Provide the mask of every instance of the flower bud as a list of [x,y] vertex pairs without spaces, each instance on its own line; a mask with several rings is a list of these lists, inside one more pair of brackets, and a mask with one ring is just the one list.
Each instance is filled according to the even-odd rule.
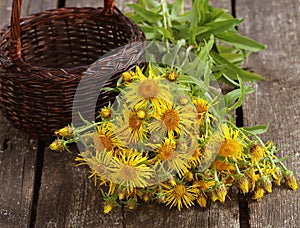
[[198,197],[197,199],[197,203],[201,206],[199,207],[205,208],[207,204],[207,198],[204,193],[201,192]]
[[222,184],[218,186],[215,191],[216,191],[217,197],[220,202],[223,203],[225,202],[225,199],[227,194],[227,190],[224,184]]
[[256,145],[252,145],[250,148],[250,152],[253,158],[255,158],[256,161],[258,161],[263,157],[265,152],[264,153],[264,148],[260,145],[258,144],[254,144]]
[[253,199],[258,201],[259,200],[263,197],[265,192],[264,188],[260,187],[258,187],[254,192],[254,194],[252,198]]
[[68,138],[72,138],[73,136],[73,128],[69,126],[67,126],[59,130],[55,131],[55,135],[62,137]]
[[60,152],[65,150],[66,149],[65,145],[64,145],[62,140],[58,139],[57,139],[49,145],[49,149],[54,151],[58,151]]
[[169,72],[167,75],[167,79],[172,82],[177,80],[178,76],[178,74],[176,72],[172,71],[173,72]]
[[272,193],[272,183],[268,177],[264,177],[266,178],[263,178],[262,183],[263,188],[269,193]]
[[126,82],[131,82],[133,78],[134,74],[134,72],[132,71],[128,72],[127,70],[127,72],[123,72],[122,75],[123,81]]
[[292,174],[294,173],[290,171],[286,171],[284,174],[285,181],[288,186],[293,190],[297,190],[298,189],[298,185],[296,179],[296,177]]
[[110,108],[104,107],[106,108],[102,108],[100,112],[101,116],[103,119],[107,119],[111,117],[112,111]]
[[249,192],[250,183],[249,182],[248,178],[245,176],[244,176],[240,178],[238,182],[239,187],[242,191],[244,194]]

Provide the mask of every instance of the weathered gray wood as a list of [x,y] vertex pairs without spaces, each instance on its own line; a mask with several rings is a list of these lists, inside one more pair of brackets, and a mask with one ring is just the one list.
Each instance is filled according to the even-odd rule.
[[[193,227],[197,226],[208,227],[239,227],[239,210],[236,192],[231,194],[231,201],[228,197],[225,204],[221,205],[217,203],[212,204],[206,209],[202,209],[198,206],[193,207],[192,209],[179,212],[175,209],[170,210],[163,205],[154,204],[142,204],[136,211],[132,212],[125,209],[116,209],[109,216],[102,213],[101,199],[99,190],[93,186],[92,181],[87,179],[88,173],[84,167],[75,167],[75,163],[70,155],[62,154],[57,154],[52,152],[46,151],[45,155],[41,189],[37,213],[36,227],[42,227],[46,226],[55,227],[67,227],[71,226],[80,227],[108,227],[115,226],[138,227]],[[82,1],[68,0],[66,5],[79,7],[86,6],[91,6],[95,7],[99,6],[99,1]],[[116,2],[116,5],[121,9],[123,6]],[[227,1],[228,5],[231,2]]]
[[300,14],[299,1],[295,0],[278,1],[266,0],[262,1],[258,0],[249,1],[245,0],[238,0],[236,3],[238,17],[245,17],[245,22],[239,28],[240,32],[250,37],[267,45],[267,49],[264,51],[257,54],[253,54],[246,64],[249,67],[253,68],[257,72],[264,75],[268,80],[275,79],[293,80],[300,71],[300,66],[299,62],[300,50],[298,47],[300,46],[299,39],[300,32],[299,25],[299,20]]
[[[280,145],[285,147],[279,154],[281,158],[292,154],[294,157],[285,162],[286,166],[294,171],[299,183],[300,163],[299,156],[300,138],[299,123],[300,115],[300,99],[299,74],[300,70],[299,61],[300,52],[298,48],[300,31],[297,27],[299,15],[299,2],[295,0],[284,1],[273,1],[269,0],[263,1],[256,0],[252,1],[241,0],[237,2],[237,15],[241,17],[244,16],[247,20],[239,28],[240,32],[261,42],[267,44],[267,49],[259,54],[253,54],[246,65],[265,77],[267,81],[258,83],[256,93],[250,96],[246,97],[243,107],[244,113],[244,124],[250,126],[256,124],[270,124],[269,132],[263,136],[264,141],[271,140]],[[278,188],[276,187],[273,193],[267,195],[259,202],[249,201],[250,217],[250,227],[300,227],[300,222],[299,210],[300,208],[300,193],[298,189],[295,193],[289,189],[282,187]]]
[[11,1],[0,0],[0,24],[1,28],[4,24],[8,24],[10,22],[11,8]]
[[44,165],[38,204],[36,222],[35,227],[83,227],[87,228],[102,227],[122,227],[122,215],[120,207],[115,209],[108,215],[104,215],[101,194],[99,188],[94,186],[92,179],[88,179],[89,173],[87,167],[77,167],[73,155],[66,153],[57,153],[46,149],[44,157]]
[[[245,125],[262,124],[270,123],[270,127],[268,133],[263,136],[264,141],[271,140],[285,148],[279,153],[279,157],[291,155],[295,156],[284,162],[289,169],[293,170],[299,182],[300,178],[300,154],[299,150],[300,146],[300,133],[299,129],[300,125],[300,92],[299,81],[288,82],[277,81],[273,82],[263,82],[258,84],[256,93],[247,98],[243,107],[245,120]],[[273,193],[267,195],[259,202],[250,201],[249,205],[250,211],[250,221],[251,227],[300,227],[300,191],[293,192],[293,191],[284,187],[275,188]]]
[[22,4],[22,15],[28,15],[40,12],[48,9],[52,9],[57,7],[57,0],[24,0]]
[[0,227],[4,228],[9,227],[28,227],[30,223],[31,215],[31,207],[33,200],[33,195],[35,170],[37,151],[37,141],[31,139],[22,132],[17,130],[3,117],[1,112],[0,117],[0,195]]
[[[33,200],[37,161],[38,145],[37,140],[32,139],[23,132],[16,129],[0,113],[0,227],[29,227],[31,222],[31,217]],[[11,8],[11,2],[13,1],[0,0],[0,27],[10,22]],[[27,15],[26,10],[27,6],[40,3],[43,1],[36,1],[32,4],[27,0],[23,0],[22,16]],[[29,10],[28,13],[33,12]],[[43,7],[47,8],[44,4]]]
[[[104,5],[104,1],[102,0],[92,0],[88,1],[74,0],[66,0],[66,6],[71,7],[103,7]],[[136,0],[126,1],[127,2],[120,0],[115,0],[115,6],[116,6],[124,13],[129,11],[129,8],[125,6],[127,5],[125,4],[134,3],[136,2]]]

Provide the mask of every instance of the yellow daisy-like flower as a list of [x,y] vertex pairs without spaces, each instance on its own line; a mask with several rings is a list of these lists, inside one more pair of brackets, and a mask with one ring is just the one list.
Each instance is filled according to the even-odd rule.
[[257,161],[258,161],[262,158],[264,157],[265,153],[265,147],[264,149],[261,145],[257,144],[255,144],[250,147],[250,152],[252,156],[252,158],[253,158]]
[[125,104],[124,103],[121,115],[116,115],[115,118],[115,131],[118,136],[119,140],[125,145],[135,144],[139,141],[144,141],[147,137],[148,129],[147,131],[146,123],[142,117],[141,119],[141,113],[137,112],[133,109],[129,110],[129,107]]
[[200,191],[204,192],[211,188],[216,184],[214,180],[206,180],[202,179],[200,180],[194,181],[194,183],[192,183],[200,189],[198,190],[202,190]]
[[249,180],[246,176],[242,176],[238,181],[238,185],[240,189],[241,189],[244,194],[249,192],[249,189],[250,185]]
[[88,165],[91,171],[91,176],[90,174],[89,178],[94,178],[94,184],[96,185],[98,180],[100,180],[100,185],[104,184],[109,180],[111,179],[111,168],[115,167],[117,163],[115,159],[110,154],[105,151],[99,151],[97,150],[92,152],[88,150],[88,151],[79,154],[77,158],[75,160],[81,163],[77,164],[80,165]]
[[173,96],[169,93],[169,86],[166,79],[161,77],[154,74],[150,64],[149,73],[149,77],[146,77],[138,66],[136,68],[136,72],[135,76],[136,80],[129,84],[127,86],[123,92],[123,96],[125,97],[127,103],[129,103],[131,108],[134,106],[139,109],[147,107],[150,103],[153,107],[155,112],[159,112],[159,107],[166,102],[170,102]]
[[196,186],[192,185],[193,186],[187,186],[182,183],[180,183],[173,186],[169,184],[162,184],[163,188],[162,193],[166,196],[165,201],[166,205],[170,205],[170,209],[171,208],[176,205],[179,211],[182,209],[183,205],[187,208],[191,207],[195,203],[192,201],[196,200],[199,193],[199,191]]
[[263,199],[264,193],[265,195],[265,190],[262,188],[260,187],[256,189],[252,198],[253,199],[259,201],[262,197]]
[[235,170],[235,169],[234,165],[226,161],[222,161],[217,159],[215,162],[216,168],[216,170],[220,172],[225,171],[226,171],[230,172]]
[[111,151],[116,147],[120,147],[122,146],[116,135],[113,130],[113,125],[110,123],[104,123],[98,126],[97,127],[97,134],[93,134],[92,136],[94,145],[96,149],[96,150],[101,151],[105,149],[107,151]]
[[192,100],[194,105],[195,105],[197,113],[197,115],[200,125],[202,125],[204,121],[205,116],[209,108],[208,103],[207,101],[201,98],[200,98]]
[[199,207],[205,208],[207,204],[207,196],[202,192],[201,192],[198,197],[197,199],[197,203],[201,206]]
[[140,152],[133,150],[129,149],[125,149],[118,155],[117,162],[116,166],[111,169],[112,173],[112,181],[127,188],[127,192],[132,192],[134,188],[139,187],[146,187],[150,185],[149,181],[153,174],[153,170],[149,167],[147,165],[148,156]]
[[241,137],[238,131],[231,128],[226,125],[222,125],[221,128],[222,133],[224,137],[220,148],[219,151],[218,155],[222,156],[226,158],[232,158],[235,160],[240,160],[242,156],[244,148],[243,146]]
[[187,145],[181,144],[179,148],[178,146],[173,138],[165,138],[163,143],[160,144],[155,150],[159,162],[157,165],[162,168],[169,172],[175,171],[179,176],[180,177],[184,176],[184,175],[188,170],[188,162],[191,156],[188,152],[189,149],[185,146]]
[[182,135],[186,136],[196,134],[200,126],[197,123],[197,116],[195,110],[188,108],[189,107],[175,106],[175,107],[170,104],[166,104],[161,107],[160,115],[156,116],[156,119],[149,124],[149,129],[151,133],[157,132],[160,134],[164,134],[168,133],[169,136],[178,136]]

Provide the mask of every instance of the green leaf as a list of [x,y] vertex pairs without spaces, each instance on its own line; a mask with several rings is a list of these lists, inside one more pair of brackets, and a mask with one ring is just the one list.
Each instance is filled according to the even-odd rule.
[[230,78],[234,80],[236,80],[238,79],[237,75],[238,76],[244,81],[250,81],[263,80],[263,78],[259,75],[242,69],[235,65],[231,63],[227,60],[214,51],[211,51],[210,54],[213,58],[216,64],[218,65],[225,66],[220,70]]
[[163,16],[158,13],[156,13],[152,11],[146,9],[141,6],[140,6],[136,4],[127,4],[127,6],[133,9],[134,9],[136,14],[139,15],[145,20],[151,23],[156,23],[162,20]]
[[242,22],[242,20],[233,18],[235,19],[229,19],[220,21],[216,21],[210,22],[204,25],[208,30],[207,33],[211,33],[215,35],[218,34],[222,33],[228,30],[233,28],[238,25]]
[[268,126],[262,125],[255,125],[257,126],[247,127],[243,127],[244,130],[250,133],[255,135],[262,134],[266,133],[268,130]]
[[[225,106],[228,107],[234,102],[241,96],[241,89],[235,89],[231,91],[224,95]],[[254,92],[255,90],[255,89],[251,87],[247,87],[246,89],[245,87],[244,93],[246,94],[250,94]]]
[[245,95],[245,85],[244,87],[242,79],[238,76],[237,76],[239,83],[240,87],[239,91],[240,90],[239,96],[237,101],[233,106],[229,107],[229,109],[227,110],[232,111],[236,109],[242,105],[243,103],[243,102]]
[[265,49],[266,47],[266,46],[247,37],[246,37],[234,32],[224,32],[221,34],[217,34],[216,37],[227,43],[239,48],[246,50],[257,52]]

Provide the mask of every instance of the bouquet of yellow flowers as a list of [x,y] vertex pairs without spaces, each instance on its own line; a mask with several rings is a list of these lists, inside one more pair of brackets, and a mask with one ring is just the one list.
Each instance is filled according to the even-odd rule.
[[107,191],[101,190],[105,201],[104,213],[108,213],[113,207],[125,205],[130,209],[135,209],[141,201],[149,202],[154,201],[165,204],[171,207],[175,206],[180,210],[184,207],[190,207],[196,202],[202,207],[206,206],[207,200],[225,202],[227,193],[232,186],[237,185],[244,194],[251,193],[253,199],[260,200],[266,192],[272,193],[272,181],[279,186],[284,178],[288,186],[294,190],[298,188],[294,174],[282,164],[282,159],[276,157],[277,147],[271,142],[263,143],[258,136],[262,128],[237,128],[222,112],[222,100],[203,89],[190,89],[201,83],[177,70],[163,67],[151,63],[144,72],[137,66],[134,71],[124,72],[116,88],[120,93],[113,104],[101,109],[98,121],[94,122],[83,120],[82,126],[76,127],[71,125],[57,131],[58,138],[49,146],[53,150],[68,150],[68,144],[73,143],[81,144],[81,150],[76,159],[79,165],[88,165],[95,184],[108,186]]

